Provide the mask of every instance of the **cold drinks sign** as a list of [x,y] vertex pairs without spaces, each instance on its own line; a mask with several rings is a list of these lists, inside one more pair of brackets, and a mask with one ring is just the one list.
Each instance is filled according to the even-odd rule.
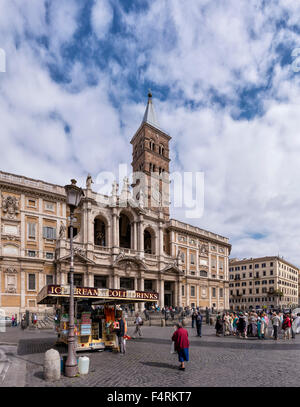
[[[159,297],[158,293],[154,292],[148,292],[131,290],[113,289],[100,288],[82,287],[74,287],[74,297],[81,298],[106,299],[116,299],[131,300],[150,301],[157,301]],[[42,302],[45,297],[65,297],[70,295],[70,285],[49,285],[44,287],[41,291],[38,296],[38,302]]]

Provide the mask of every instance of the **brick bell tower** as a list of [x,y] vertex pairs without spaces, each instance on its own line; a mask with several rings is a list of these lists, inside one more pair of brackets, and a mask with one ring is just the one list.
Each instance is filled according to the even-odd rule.
[[169,206],[170,202],[169,185],[169,165],[170,161],[169,154],[169,142],[171,137],[160,128],[155,111],[152,99],[152,94],[149,90],[148,97],[148,101],[143,119],[141,124],[131,141],[133,148],[132,154],[133,158],[131,163],[134,175],[134,188],[135,198],[139,200],[142,190],[144,206],[158,212],[163,212],[165,219],[169,219]]

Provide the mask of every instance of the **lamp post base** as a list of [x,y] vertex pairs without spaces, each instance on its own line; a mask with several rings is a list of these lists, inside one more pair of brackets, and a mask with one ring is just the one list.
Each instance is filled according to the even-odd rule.
[[65,376],[68,377],[74,377],[76,376],[78,372],[78,368],[77,363],[74,365],[67,365],[66,363],[65,368]]

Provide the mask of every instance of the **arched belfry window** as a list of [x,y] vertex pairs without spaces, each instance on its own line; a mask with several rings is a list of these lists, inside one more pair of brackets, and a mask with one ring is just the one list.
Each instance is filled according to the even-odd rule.
[[150,149],[153,151],[155,150],[155,144],[153,140],[151,139],[149,142]]

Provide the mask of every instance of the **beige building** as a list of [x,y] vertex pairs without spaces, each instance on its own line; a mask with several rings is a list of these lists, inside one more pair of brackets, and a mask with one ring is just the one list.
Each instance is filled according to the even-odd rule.
[[240,310],[252,308],[293,308],[297,306],[298,302],[298,281],[299,269],[281,257],[275,256],[273,257],[268,257],[241,259],[230,259],[229,268],[230,308],[234,310]]
[[[117,183],[113,183],[111,196],[100,195],[92,190],[91,176],[87,177],[84,197],[75,213],[74,235],[75,265],[74,284],[80,286],[132,289],[144,291],[157,291],[159,295],[159,305],[213,307],[220,310],[229,308],[229,289],[228,258],[231,248],[228,238],[173,219],[169,219],[169,203],[164,197],[163,188],[168,185],[169,163],[169,142],[171,137],[161,130],[156,119],[151,95],[149,95],[146,111],[141,125],[131,141],[133,148],[132,170],[141,172],[149,181],[153,175],[158,181],[158,190],[154,191],[151,183],[144,190],[138,189],[139,179],[131,189],[128,180],[124,179],[122,190],[119,194]],[[69,213],[66,203],[64,187],[37,180],[0,171],[0,306],[9,314],[29,311],[42,311],[45,307],[37,304],[37,294],[45,284],[67,284],[70,258]]]

